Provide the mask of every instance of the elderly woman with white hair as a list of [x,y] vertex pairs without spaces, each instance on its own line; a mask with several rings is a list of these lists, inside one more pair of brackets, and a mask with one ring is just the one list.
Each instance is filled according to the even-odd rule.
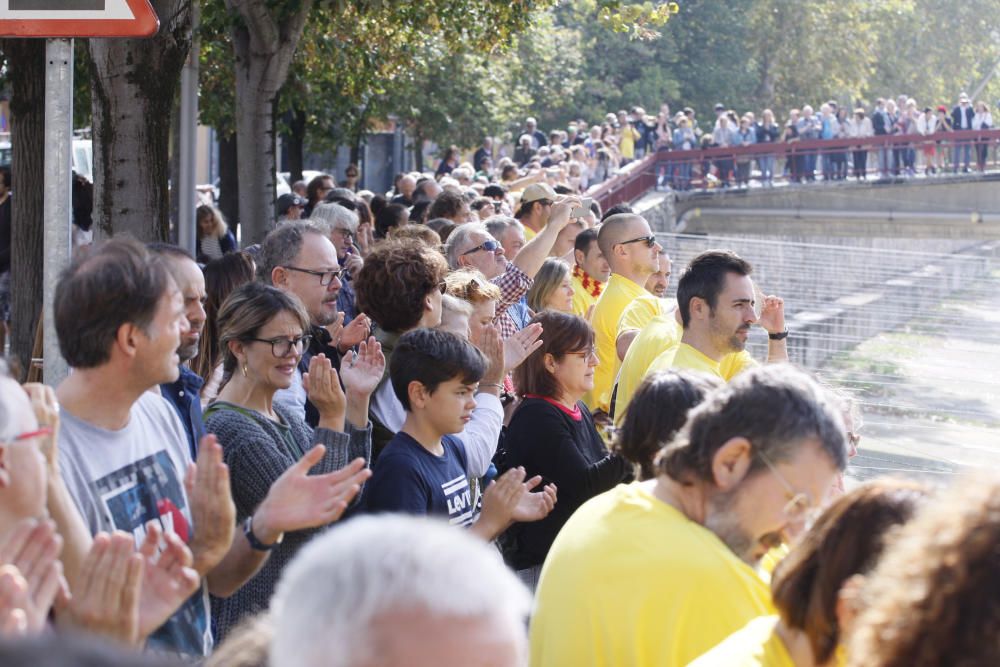
[[355,292],[353,285],[353,279],[358,273],[363,265],[362,252],[353,242],[357,235],[359,220],[357,213],[336,203],[320,203],[313,210],[309,220],[327,233],[336,250],[339,263],[342,269],[340,276],[342,287],[338,295],[337,310],[344,313],[344,326],[357,317],[365,317],[357,312]]

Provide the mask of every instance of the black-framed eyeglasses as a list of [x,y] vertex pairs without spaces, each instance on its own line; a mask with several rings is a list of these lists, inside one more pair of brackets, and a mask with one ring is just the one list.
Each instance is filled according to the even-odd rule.
[[349,239],[353,237],[353,233],[351,230],[340,227],[338,227],[333,230],[340,234],[345,238]]
[[293,266],[284,266],[285,269],[317,276],[319,277],[321,286],[327,286],[332,283],[333,280],[339,278],[342,272],[340,269],[336,270],[324,271],[311,270]]
[[291,353],[293,346],[299,354],[310,345],[312,339],[312,335],[303,335],[293,339],[283,338],[267,339],[249,338],[250,341],[266,343],[270,344],[273,356],[277,358],[285,358]]
[[461,254],[464,256],[484,250],[492,253],[499,249],[503,249],[500,243],[494,240],[489,240]]
[[625,241],[619,243],[619,245],[623,245],[641,242],[645,244],[647,248],[652,248],[656,243],[656,238],[652,235],[647,236],[639,237]]

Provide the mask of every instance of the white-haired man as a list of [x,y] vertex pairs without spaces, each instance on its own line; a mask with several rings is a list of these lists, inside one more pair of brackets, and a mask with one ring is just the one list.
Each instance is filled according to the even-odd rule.
[[505,566],[494,548],[443,522],[393,515],[382,515],[357,519],[312,541],[287,568],[270,606],[274,633],[269,660],[272,667],[373,667],[377,665],[499,667],[526,665],[525,623],[531,598],[517,578]]

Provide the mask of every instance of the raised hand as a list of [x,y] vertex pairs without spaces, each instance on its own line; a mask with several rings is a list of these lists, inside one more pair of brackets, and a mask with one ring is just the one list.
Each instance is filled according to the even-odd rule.
[[347,253],[344,260],[343,267],[349,275],[356,276],[363,266],[364,261],[358,253],[352,248],[348,248]]
[[40,439],[40,446],[47,463],[49,470],[58,470],[58,457],[57,436],[59,424],[59,408],[54,389],[41,383],[25,383],[23,388],[27,394],[38,423],[42,427],[48,427],[52,429],[52,433]]
[[358,350],[347,355],[342,361],[340,376],[348,393],[370,395],[376,388],[381,380],[385,370],[386,361],[379,342],[373,337],[369,337],[367,341],[358,342]]
[[26,584],[26,596],[22,600],[26,632],[30,634],[37,634],[44,628],[50,611],[58,595],[66,595],[68,588],[62,574],[62,565],[58,558],[62,548],[62,538],[56,531],[54,522],[27,519],[19,522],[9,531],[0,547],[0,564],[14,565]]
[[565,227],[571,220],[571,213],[573,209],[580,206],[582,202],[579,197],[563,197],[552,206],[548,225],[553,225],[559,230]]
[[322,353],[311,358],[308,372],[303,374],[303,386],[309,399],[318,410],[322,426],[335,430],[342,431],[346,407],[346,400],[344,392],[341,386],[338,373],[332,366],[331,361]]
[[144,565],[138,611],[138,636],[141,641],[161,626],[198,589],[201,579],[197,571],[192,568],[193,555],[181,539],[173,533],[164,533],[158,522],[152,521],[147,524],[145,537],[137,552]]
[[493,540],[510,526],[513,522],[513,515],[524,491],[522,485],[526,473],[523,468],[519,467],[507,471],[485,489],[482,499],[482,508],[478,518],[472,527],[472,531],[488,541]]
[[503,341],[504,363],[505,371],[509,372],[518,366],[533,352],[541,346],[543,342],[540,338],[542,331],[542,325],[536,322],[520,330],[510,337]]
[[23,638],[29,635],[27,610],[28,604],[28,584],[17,568],[13,565],[5,564],[0,567],[0,637],[7,639]]
[[499,331],[495,325],[491,324],[482,328],[479,336],[471,342],[485,355],[488,363],[486,371],[482,379],[483,383],[497,384],[501,382],[505,373],[504,348]]
[[758,323],[769,333],[783,333],[786,329],[783,300],[784,299],[771,295],[765,297]]
[[339,339],[335,338],[338,350],[345,352],[359,343],[365,340],[370,331],[370,321],[368,317],[362,313],[358,315],[345,327],[341,331]]
[[282,533],[328,525],[340,518],[350,502],[360,490],[361,486],[371,475],[371,470],[366,468],[364,459],[356,459],[340,470],[322,475],[309,475],[309,470],[321,461],[326,451],[324,445],[316,445],[295,464],[283,473],[272,485],[266,497],[254,514],[253,522],[254,532],[265,543],[273,542]]
[[343,322],[346,315],[342,312],[338,312],[335,321],[323,327],[328,331],[335,346],[340,343],[344,327]]
[[194,558],[194,567],[201,576],[207,575],[225,556],[232,544],[235,529],[236,511],[231,492],[228,466],[223,462],[222,448],[213,434],[201,438],[197,462],[189,467],[184,481],[191,509],[194,536],[190,543],[190,548]]
[[356,238],[358,248],[362,256],[367,256],[374,244],[373,227],[372,223],[361,223],[358,227]]
[[145,636],[140,634],[140,596],[144,567],[143,557],[134,551],[134,541],[131,535],[117,530],[114,534],[99,533],[94,537],[91,548],[82,565],[79,585],[60,620],[89,633],[115,640],[128,645],[138,645]]

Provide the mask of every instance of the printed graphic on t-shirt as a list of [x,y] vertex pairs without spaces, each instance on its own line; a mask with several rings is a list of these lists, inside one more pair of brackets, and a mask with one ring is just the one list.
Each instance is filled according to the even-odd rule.
[[[108,520],[116,529],[132,533],[138,545],[145,539],[147,521],[159,520],[165,532],[172,532],[188,543],[193,536],[190,523],[185,513],[186,506],[185,497],[174,465],[165,450],[127,465],[95,481],[94,485],[95,495],[101,499]],[[149,640],[149,647],[196,655],[204,654],[207,617],[203,594],[200,588]]]
[[472,524],[475,514],[475,509],[468,480],[464,474],[440,485],[447,501],[449,524],[466,526]]

